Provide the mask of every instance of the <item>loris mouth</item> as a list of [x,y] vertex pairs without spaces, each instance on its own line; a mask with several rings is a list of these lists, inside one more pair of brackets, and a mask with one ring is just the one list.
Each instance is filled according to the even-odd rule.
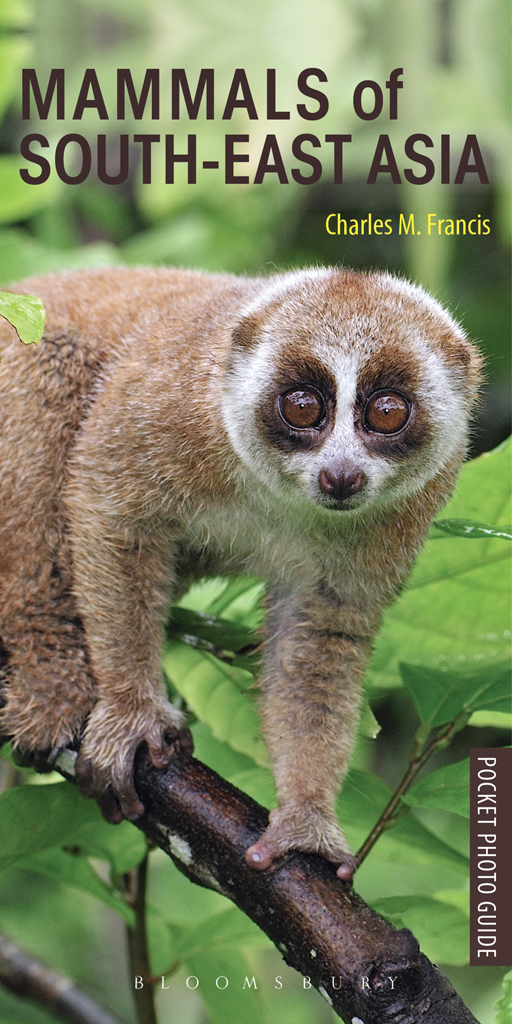
[[354,511],[361,507],[366,503],[364,498],[359,497],[340,499],[328,498],[322,495],[317,500],[317,504],[323,509],[330,511],[339,511],[343,512]]

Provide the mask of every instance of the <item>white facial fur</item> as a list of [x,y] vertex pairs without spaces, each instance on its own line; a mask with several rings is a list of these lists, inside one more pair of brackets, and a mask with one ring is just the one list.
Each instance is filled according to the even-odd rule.
[[[369,275],[361,294],[352,301],[341,294],[333,309],[328,301],[338,272],[313,269],[271,280],[263,293],[243,314],[257,324],[257,342],[236,351],[225,380],[223,419],[233,446],[246,468],[273,489],[284,490],[289,498],[291,488],[319,506],[338,507],[318,485],[321,469],[363,473],[367,481],[361,490],[343,503],[343,513],[373,503],[387,503],[418,490],[437,473],[464,444],[468,420],[463,368],[444,356],[441,338],[448,335],[456,342],[465,343],[464,334],[444,309],[421,289],[387,275]],[[298,359],[302,366],[309,358],[326,369],[326,376],[335,381],[335,407],[332,427],[311,447],[297,446],[296,450],[285,450],[263,431],[257,410],[286,363],[292,368]],[[360,373],[368,375],[370,366],[380,367],[374,389],[401,390],[393,384],[395,371],[414,367],[412,402],[425,427],[425,441],[407,446],[407,428],[403,431],[405,451],[400,457],[375,448],[356,416],[356,399],[361,390]],[[383,352],[390,361],[389,382],[382,368]],[[301,375],[293,383],[312,384]]]

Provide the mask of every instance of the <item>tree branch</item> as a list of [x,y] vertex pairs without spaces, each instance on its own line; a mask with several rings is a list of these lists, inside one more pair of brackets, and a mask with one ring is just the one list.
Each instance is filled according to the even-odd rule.
[[310,979],[313,985],[331,1002],[335,1011],[349,1024],[358,1019],[366,1024],[476,1024],[475,1019],[448,982],[420,951],[417,942],[407,929],[397,930],[367,906],[349,885],[336,878],[335,868],[319,856],[293,852],[266,872],[257,872],[245,865],[244,850],[258,839],[267,823],[268,812],[196,759],[178,752],[166,770],[156,770],[143,746],[136,758],[136,788],[147,811],[135,824],[171,857],[179,869],[196,883],[223,893],[261,927],[282,953],[286,962]]
[[[137,869],[124,876],[124,880],[127,888],[127,898],[129,903],[135,911],[136,923],[134,928],[127,927],[127,936],[130,966],[134,976],[141,976],[145,982],[150,979],[150,972],[146,923],[146,891],[148,860],[148,853]],[[134,988],[134,997],[138,1020],[139,1024],[157,1024],[154,1002],[154,991],[152,985],[144,983],[142,988]]]
[[0,982],[15,995],[29,999],[47,1008],[57,1017],[69,1024],[123,1024],[122,1020],[105,1009],[88,995],[79,989],[72,980],[54,970],[32,955],[24,951],[0,933]]

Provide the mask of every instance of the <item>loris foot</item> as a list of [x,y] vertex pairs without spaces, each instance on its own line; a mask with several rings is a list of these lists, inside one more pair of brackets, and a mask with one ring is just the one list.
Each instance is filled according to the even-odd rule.
[[258,842],[246,850],[245,857],[248,866],[258,870],[266,870],[279,857],[290,850],[318,853],[330,862],[338,865],[337,874],[340,879],[349,882],[357,867],[357,859],[350,853],[346,838],[335,820],[310,807],[302,805],[298,806],[284,805],[270,812],[269,825]]
[[96,798],[105,818],[113,823],[119,823],[123,817],[133,821],[144,813],[144,806],[137,795],[134,785],[134,760],[137,749],[141,743],[146,742],[153,765],[160,769],[166,768],[178,746],[190,754],[193,749],[192,737],[185,725],[183,714],[163,699],[148,700],[142,705],[128,710],[103,699],[99,700],[90,716],[76,765],[77,782],[83,795]]

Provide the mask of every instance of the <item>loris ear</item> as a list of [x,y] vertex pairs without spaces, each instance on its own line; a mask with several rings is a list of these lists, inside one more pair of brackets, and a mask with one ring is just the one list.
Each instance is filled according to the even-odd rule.
[[470,384],[476,387],[481,383],[481,376],[484,363],[483,357],[475,346],[452,332],[445,331],[440,338],[441,346],[445,360],[451,365],[455,367],[462,367],[466,368]]
[[263,324],[263,318],[255,313],[243,318],[233,329],[232,334],[232,350],[234,353],[241,352],[247,352],[256,347]]

